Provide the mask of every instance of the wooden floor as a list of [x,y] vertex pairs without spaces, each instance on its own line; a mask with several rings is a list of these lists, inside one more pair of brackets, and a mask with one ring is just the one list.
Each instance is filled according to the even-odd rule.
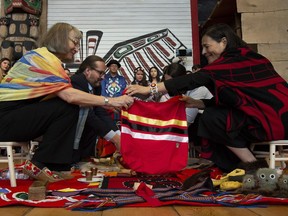
[[3,216],[75,216],[88,216],[92,215],[99,216],[193,216],[235,216],[283,216],[288,215],[288,206],[270,206],[266,208],[243,208],[221,207],[204,207],[184,206],[180,206],[158,207],[157,208],[143,207],[131,208],[125,207],[97,212],[86,212],[72,211],[61,208],[37,208],[18,206],[13,207],[4,207],[0,208],[0,215]]
[[[288,205],[284,206],[283,205],[279,206],[274,205],[263,208],[256,207],[250,208],[219,207],[209,207],[187,206],[180,206],[172,205],[174,206],[159,207],[155,208],[145,207],[139,207],[135,208],[129,207],[123,207],[116,209],[107,210],[98,212],[87,212],[73,211],[67,210],[63,208],[39,208],[20,206],[0,207],[0,215],[3,216],[69,216],[88,216],[92,215],[97,216],[215,216],[232,216],[272,216],[276,215],[283,216],[288,215]],[[7,166],[6,164],[0,163],[0,169]],[[0,185],[1,187],[1,180]]]

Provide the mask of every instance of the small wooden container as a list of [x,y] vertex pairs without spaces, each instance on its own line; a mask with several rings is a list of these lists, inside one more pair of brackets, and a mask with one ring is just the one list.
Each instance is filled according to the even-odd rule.
[[96,167],[91,167],[92,176],[96,176],[98,171],[98,168]]
[[91,170],[87,170],[89,171],[85,171],[86,181],[92,181],[93,175]]

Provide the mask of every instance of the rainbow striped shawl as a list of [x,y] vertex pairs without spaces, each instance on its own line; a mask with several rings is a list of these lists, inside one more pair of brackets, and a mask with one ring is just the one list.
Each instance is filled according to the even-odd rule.
[[13,101],[17,100],[30,99],[52,94],[58,91],[66,88],[71,86],[70,79],[64,70],[59,59],[53,54],[47,50],[44,46],[43,48],[39,48],[26,53],[22,58],[18,60],[5,77],[2,81],[0,85],[0,101]]

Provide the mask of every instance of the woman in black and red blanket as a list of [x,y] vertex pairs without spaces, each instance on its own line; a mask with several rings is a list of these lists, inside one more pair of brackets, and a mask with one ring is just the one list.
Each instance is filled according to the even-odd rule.
[[225,24],[216,24],[205,31],[202,37],[202,45],[203,49],[202,53],[206,58],[209,63],[196,73],[190,74],[166,81],[162,83],[158,83],[156,87],[146,87],[134,85],[130,85],[127,89],[126,93],[132,95],[136,93],[146,94],[157,91],[173,95],[196,88],[200,86],[206,86],[214,96],[211,100],[196,100],[189,97],[183,96],[182,100],[186,101],[187,107],[195,107],[205,110],[199,121],[198,135],[203,138],[202,149],[202,156],[211,160],[217,165],[224,170],[232,170],[240,166],[239,162],[246,167],[258,168],[267,166],[266,161],[257,161],[249,149],[249,145],[253,142],[272,140],[288,139],[288,84],[274,69],[270,61],[261,55],[251,50],[243,40],[239,38],[229,26]]

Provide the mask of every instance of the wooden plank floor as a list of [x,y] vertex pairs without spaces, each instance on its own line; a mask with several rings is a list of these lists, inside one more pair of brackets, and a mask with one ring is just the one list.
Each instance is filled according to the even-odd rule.
[[[96,212],[87,212],[73,211],[67,210],[63,208],[39,208],[22,206],[18,206],[0,207],[0,215],[3,216],[59,216],[99,216],[193,216],[219,216],[217,215],[226,216],[272,216],[276,215],[283,216],[288,215],[288,206],[280,205],[279,206],[275,205],[266,207],[265,208],[261,207],[242,208],[228,207],[214,207],[186,206],[172,205],[174,206],[169,206],[153,208],[149,207],[123,207],[115,209],[108,210]],[[6,167],[8,165],[0,162],[0,169]]]
[[232,216],[272,216],[276,215],[283,216],[288,215],[288,206],[269,206],[266,208],[245,208],[223,207],[212,207],[178,206],[159,207],[155,208],[145,207],[125,207],[97,212],[88,212],[72,211],[61,208],[36,208],[20,206],[13,206],[9,207],[4,207],[0,208],[0,215],[7,216],[73,216],[127,216],[193,216]]

